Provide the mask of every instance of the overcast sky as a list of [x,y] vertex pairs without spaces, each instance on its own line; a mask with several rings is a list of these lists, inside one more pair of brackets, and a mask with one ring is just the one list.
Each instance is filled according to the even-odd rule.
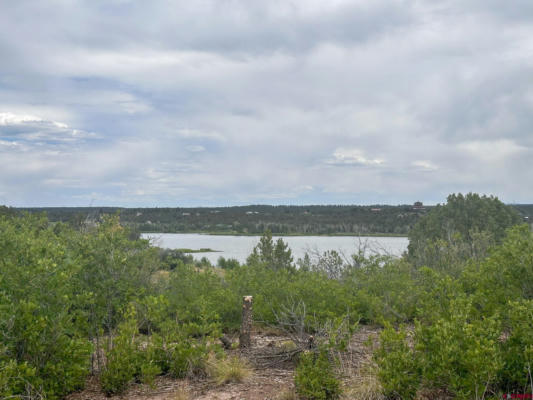
[[178,206],[259,204],[386,204],[444,202],[448,193],[470,191],[495,195],[506,202],[533,202],[533,0],[461,0],[243,1],[0,0],[0,204],[15,206]]

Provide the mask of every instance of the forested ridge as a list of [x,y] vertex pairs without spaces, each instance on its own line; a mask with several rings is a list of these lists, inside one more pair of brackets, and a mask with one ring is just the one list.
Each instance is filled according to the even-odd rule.
[[[88,219],[93,219],[105,214],[118,214],[122,223],[140,232],[186,233],[190,232],[238,234],[261,234],[268,229],[274,234],[352,234],[356,235],[381,234],[406,235],[419,218],[427,213],[434,206],[388,205],[371,205],[367,206],[345,205],[272,206],[264,205],[251,205],[247,206],[180,208],[129,208],[107,207],[68,207],[22,208],[17,210],[33,212],[46,212],[50,221],[57,222],[67,222],[78,226]],[[528,217],[533,221],[533,205],[528,204],[511,205],[524,217]]]
[[[253,296],[254,326],[275,329],[289,339],[274,351],[294,372],[294,392],[284,394],[280,399],[323,400],[364,398],[381,399],[499,399],[506,393],[529,393],[533,384],[533,234],[516,209],[505,205],[496,198],[469,193],[448,195],[447,202],[422,214],[409,232],[409,251],[400,258],[382,255],[365,255],[364,249],[355,249],[350,257],[342,257],[333,250],[295,260],[282,237],[275,242],[267,229],[244,264],[226,260],[216,267],[187,258],[178,252],[156,248],[147,240],[141,239],[115,215],[104,215],[77,225],[51,221],[41,214],[24,213],[0,207],[0,399],[60,399],[84,386],[89,376],[108,397],[118,394],[139,383],[150,386],[158,376],[199,380],[214,386],[243,379],[254,370],[246,360],[248,352],[230,356],[240,324],[243,296]],[[344,368],[346,360],[351,359],[350,340],[361,325],[375,326],[380,331],[379,340],[367,343],[373,354],[359,371]]]
[[261,234],[268,229],[274,234],[391,234],[406,235],[409,229],[427,210],[426,208],[416,209],[411,205],[391,206],[384,205],[364,206],[325,205],[291,206],[250,205],[248,206],[200,208],[34,208],[21,210],[33,212],[46,212],[51,221],[81,223],[88,217],[118,213],[122,222],[142,232],[165,232],[169,233],[186,232],[253,234]]

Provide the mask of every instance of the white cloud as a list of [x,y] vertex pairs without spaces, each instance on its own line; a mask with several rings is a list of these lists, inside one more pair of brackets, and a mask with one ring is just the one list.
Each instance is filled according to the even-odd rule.
[[371,159],[366,156],[360,149],[354,148],[344,148],[340,147],[342,148],[337,148],[333,154],[333,158],[327,161],[328,164],[337,165],[343,165],[366,166],[379,166],[384,164],[384,160],[377,158]]
[[17,114],[10,112],[0,112],[0,137],[8,137],[17,140],[26,142],[47,141],[72,142],[88,138],[93,138],[97,136],[93,133],[87,132],[77,129],[72,128],[65,123],[46,119],[37,116],[26,114]]
[[417,169],[423,171],[434,171],[438,169],[436,165],[429,161],[425,160],[418,160],[412,162],[411,165]]
[[[27,123],[36,122],[43,122],[44,120],[38,117],[31,115],[20,115],[14,114],[10,112],[0,112],[0,126],[9,126]],[[58,124],[52,121],[51,121],[52,124]]]

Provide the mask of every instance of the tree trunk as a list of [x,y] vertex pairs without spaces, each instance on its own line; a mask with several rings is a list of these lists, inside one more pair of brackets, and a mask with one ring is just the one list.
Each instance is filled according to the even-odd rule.
[[242,316],[242,320],[239,341],[240,348],[247,348],[251,346],[251,332],[253,319],[252,312],[252,306],[253,296],[243,296]]

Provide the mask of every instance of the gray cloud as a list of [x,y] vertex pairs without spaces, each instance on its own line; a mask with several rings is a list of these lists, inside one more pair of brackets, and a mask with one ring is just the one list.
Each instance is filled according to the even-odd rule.
[[495,194],[507,201],[531,201],[533,190],[522,183],[532,181],[529,165],[533,155],[533,78],[533,8],[528,1],[508,3],[475,0],[434,2],[429,0],[248,2],[238,0],[197,2],[171,1],[98,1],[75,3],[59,0],[45,3],[27,0],[2,4],[0,28],[0,195],[11,205],[87,205],[93,198],[96,204],[141,205],[344,202],[353,203],[441,201],[451,192],[471,190]]

